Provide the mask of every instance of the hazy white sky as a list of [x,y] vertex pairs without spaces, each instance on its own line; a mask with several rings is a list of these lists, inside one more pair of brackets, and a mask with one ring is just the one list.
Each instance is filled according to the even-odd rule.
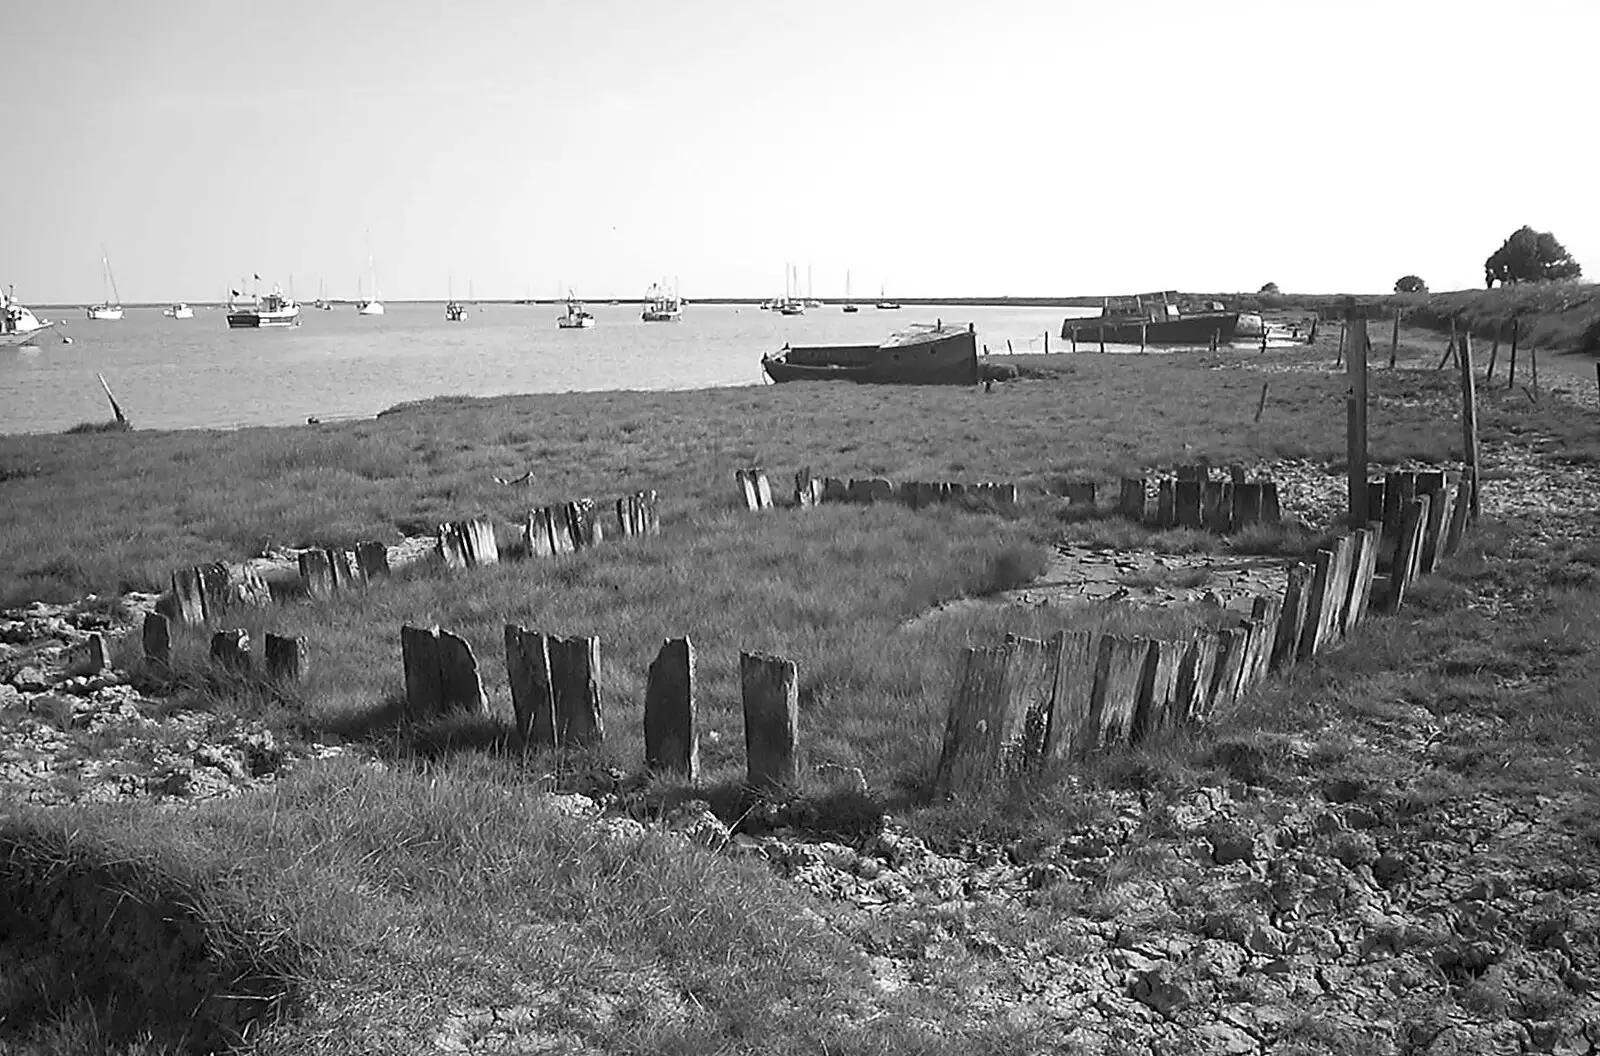
[[370,237],[382,293],[391,299],[457,296],[552,297],[562,281],[591,298],[640,295],[653,279],[678,277],[685,297],[781,293],[786,261],[811,267],[818,297],[839,294],[848,267],[856,295],[1121,293],[1151,289],[1253,290],[1270,279],[1289,291],[1382,291],[1410,271],[1439,289],[1480,285],[1483,259],[1518,225],[1552,230],[1591,272],[1600,275],[1600,213],[1594,190],[1600,0],[1253,2],[1226,0],[874,0],[806,2],[657,0],[295,0],[227,6],[206,0],[13,0],[0,18],[9,59],[0,69],[6,127],[0,277],[30,303],[100,299],[100,245],[107,246],[123,300],[214,299],[249,272],[294,285],[299,296],[354,295]]

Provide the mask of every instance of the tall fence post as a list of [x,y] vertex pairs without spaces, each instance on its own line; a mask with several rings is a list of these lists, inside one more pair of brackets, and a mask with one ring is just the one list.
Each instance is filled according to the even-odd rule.
[[1349,312],[1348,327],[1350,334],[1348,363],[1347,428],[1347,466],[1348,522],[1353,529],[1363,526],[1367,519],[1366,483],[1368,474],[1367,453],[1367,322],[1363,314],[1351,304]]
[[[1478,497],[1477,472],[1479,461],[1479,447],[1475,379],[1473,374],[1471,333],[1470,328],[1463,338],[1461,361],[1461,418],[1463,437],[1463,461],[1466,469],[1461,486],[1470,489],[1470,509],[1475,519],[1478,513]],[[1596,370],[1600,373],[1600,363]]]
[[1396,367],[1401,315],[1401,309],[1397,304],[1394,310],[1391,340],[1391,348],[1388,367],[1392,369]]

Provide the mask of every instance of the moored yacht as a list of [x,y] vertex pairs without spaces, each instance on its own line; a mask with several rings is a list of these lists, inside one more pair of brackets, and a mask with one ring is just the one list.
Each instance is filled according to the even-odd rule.
[[166,317],[180,320],[185,319],[192,319],[194,315],[193,309],[186,303],[182,302],[178,302],[163,310],[162,314]]
[[27,344],[40,334],[55,327],[57,323],[39,319],[31,310],[17,302],[14,295],[14,286],[7,291],[0,289],[0,346],[10,346]]

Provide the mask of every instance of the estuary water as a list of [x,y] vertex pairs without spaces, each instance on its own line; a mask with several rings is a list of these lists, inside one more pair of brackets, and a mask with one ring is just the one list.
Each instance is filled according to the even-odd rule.
[[444,395],[493,395],[608,390],[665,390],[764,384],[760,356],[791,344],[875,343],[912,323],[974,323],[980,343],[993,352],[1043,352],[1047,331],[1052,352],[1066,350],[1058,337],[1064,317],[1093,310],[919,305],[884,311],[867,305],[852,315],[831,304],[791,317],[749,306],[688,304],[677,323],[642,323],[638,304],[589,304],[598,324],[589,330],[558,330],[559,305],[471,305],[464,321],[446,322],[441,303],[391,303],[382,317],[360,317],[349,304],[321,312],[302,305],[301,326],[286,329],[229,330],[222,309],[196,307],[193,320],[166,319],[159,308],[129,308],[123,321],[86,321],[82,309],[35,309],[42,317],[67,320],[55,333],[39,339],[36,346],[0,347],[0,433],[50,432],[112,416],[96,374],[100,373],[136,428],[171,429],[283,425],[371,416],[398,403]]

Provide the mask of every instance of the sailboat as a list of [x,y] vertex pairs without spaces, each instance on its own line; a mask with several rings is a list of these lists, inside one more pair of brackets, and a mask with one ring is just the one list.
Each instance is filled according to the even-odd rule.
[[858,313],[859,307],[850,300],[850,272],[847,268],[845,287],[845,303],[842,309],[843,312],[849,314]]
[[313,308],[319,310],[331,310],[332,305],[325,297],[323,289],[323,280],[319,278],[319,291],[317,299],[313,303]]
[[360,281],[358,277],[358,295],[357,306],[358,314],[366,316],[382,316],[385,311],[383,303],[379,298],[374,259],[370,251],[370,237],[369,240],[369,272],[372,282],[372,299],[361,299],[360,294]]
[[87,311],[87,318],[91,320],[118,321],[123,320],[124,310],[120,300],[120,294],[117,290],[114,277],[107,254],[102,246],[102,268],[103,294],[108,283],[112,298],[103,300],[101,304],[89,307]]
[[797,295],[797,272],[793,265],[786,265],[786,285],[785,296],[778,306],[778,311],[784,316],[803,315],[805,310],[805,304]]
[[889,300],[884,297],[884,288],[881,284],[880,289],[880,300],[876,303],[875,307],[880,310],[897,310],[902,307],[899,303]]
[[822,300],[814,298],[812,287],[812,268],[808,263],[807,278],[807,290],[804,302],[804,306],[808,308],[816,308],[825,306]]

